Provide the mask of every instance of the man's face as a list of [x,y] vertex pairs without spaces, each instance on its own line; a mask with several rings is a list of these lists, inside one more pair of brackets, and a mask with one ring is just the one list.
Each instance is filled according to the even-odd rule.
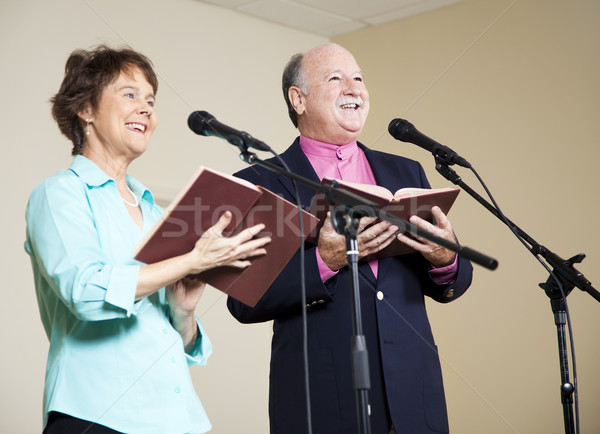
[[364,81],[362,73],[351,53],[336,44],[327,44],[316,48],[306,53],[303,62],[304,77],[308,90],[308,95],[300,91],[299,102],[297,108],[300,134],[324,142],[340,145],[356,140],[362,130],[369,111],[369,96]]

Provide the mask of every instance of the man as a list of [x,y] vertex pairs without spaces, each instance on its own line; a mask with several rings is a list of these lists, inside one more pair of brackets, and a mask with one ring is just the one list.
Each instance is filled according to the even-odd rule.
[[[424,240],[415,240],[401,234],[396,236],[419,252],[372,261],[368,256],[388,246],[398,229],[387,222],[372,223],[373,218],[363,218],[358,229],[360,297],[363,329],[369,357],[371,387],[368,393],[371,429],[373,434],[404,433],[412,434],[449,432],[439,358],[425,310],[424,295],[440,302],[449,302],[463,294],[471,283],[472,265],[448,250]],[[368,114],[369,97],[361,71],[351,53],[336,44],[325,44],[292,58],[284,70],[283,89],[290,116],[301,135],[281,156],[292,171],[316,181],[326,176],[351,181],[381,185],[393,191],[403,187],[430,188],[419,163],[404,158],[370,150],[356,142]],[[336,233],[328,219],[321,229],[317,246],[307,244],[305,255],[308,334],[308,354],[312,427],[314,434],[358,433],[356,394],[353,388],[351,353],[352,323],[350,273],[347,263],[344,237]],[[240,321],[246,323],[274,320],[271,362],[269,406],[271,433],[307,434],[307,425],[303,362],[303,334],[301,308],[300,259],[298,252],[253,309],[230,298],[228,302],[229,311]],[[251,167],[236,174],[295,202],[292,184],[288,178],[258,167]],[[434,208],[437,227],[413,215],[411,222],[448,240],[455,240],[450,222],[438,208]],[[307,207],[315,192],[299,184],[301,205]]]

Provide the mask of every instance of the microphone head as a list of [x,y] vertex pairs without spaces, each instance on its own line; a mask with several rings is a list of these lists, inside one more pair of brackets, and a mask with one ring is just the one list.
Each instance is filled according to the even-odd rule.
[[416,130],[413,124],[403,119],[396,118],[391,121],[388,127],[388,131],[395,139],[403,141],[409,141],[411,134]]
[[216,118],[214,116],[205,111],[193,111],[188,118],[188,125],[191,130],[198,135],[209,136],[210,132],[209,125],[210,121],[214,120]]

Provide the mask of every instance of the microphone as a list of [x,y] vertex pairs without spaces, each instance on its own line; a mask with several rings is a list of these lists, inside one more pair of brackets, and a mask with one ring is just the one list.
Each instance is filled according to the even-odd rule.
[[412,143],[432,153],[434,156],[439,158],[451,165],[456,164],[463,167],[470,168],[471,164],[457,154],[451,149],[441,144],[421,133],[409,122],[403,119],[393,119],[388,126],[388,131],[395,139],[406,142]]
[[249,134],[243,131],[240,131],[221,123],[212,115],[205,111],[195,111],[188,117],[188,126],[195,134],[206,136],[214,136],[222,138],[234,145],[240,147],[249,147],[263,151],[272,152],[270,147],[262,141],[254,138]]

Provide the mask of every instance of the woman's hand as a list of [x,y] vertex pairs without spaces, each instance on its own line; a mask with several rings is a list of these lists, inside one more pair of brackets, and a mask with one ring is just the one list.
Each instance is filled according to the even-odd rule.
[[163,287],[174,284],[189,275],[197,274],[210,269],[222,266],[228,266],[240,268],[248,267],[251,263],[248,258],[266,254],[265,245],[271,241],[271,237],[252,238],[265,228],[263,224],[252,226],[231,237],[225,237],[222,233],[231,220],[232,212],[225,212],[216,223],[201,236],[191,251],[185,254],[152,264],[141,266],[138,278],[138,285],[136,289],[136,300],[149,296]]
[[212,268],[223,266],[230,266],[240,268],[248,267],[251,263],[248,259],[257,256],[266,254],[266,249],[263,247],[271,241],[271,237],[252,238],[266,227],[262,223],[246,229],[234,236],[228,237],[223,236],[223,231],[230,223],[232,216],[231,212],[227,211],[219,218],[216,224],[203,233],[197,242],[194,248],[188,255],[192,268],[189,274],[197,274]]
[[204,291],[206,284],[199,280],[195,280],[187,278],[183,278],[166,288],[166,299],[170,308],[170,320],[172,325],[180,334],[182,338],[186,352],[190,352],[199,336],[199,332],[195,318],[195,309]]
[[[251,263],[248,258],[266,254],[266,250],[263,246],[270,242],[270,237],[252,238],[265,228],[263,224],[252,226],[231,237],[223,237],[223,231],[230,223],[232,215],[228,210],[219,219],[216,224],[211,227],[200,237],[192,251],[185,255],[191,266],[187,274],[197,274],[210,269],[222,266],[230,266],[240,268],[248,267]],[[205,288],[205,282],[184,277],[167,287],[166,298],[170,306],[170,319],[173,326],[182,336],[186,352],[190,351],[198,338],[199,333],[194,314],[197,305]]]
[[171,309],[171,315],[175,314],[180,317],[192,314],[193,316],[196,307],[204,291],[206,285],[205,282],[199,280],[187,278],[183,278],[166,288],[166,299]]

